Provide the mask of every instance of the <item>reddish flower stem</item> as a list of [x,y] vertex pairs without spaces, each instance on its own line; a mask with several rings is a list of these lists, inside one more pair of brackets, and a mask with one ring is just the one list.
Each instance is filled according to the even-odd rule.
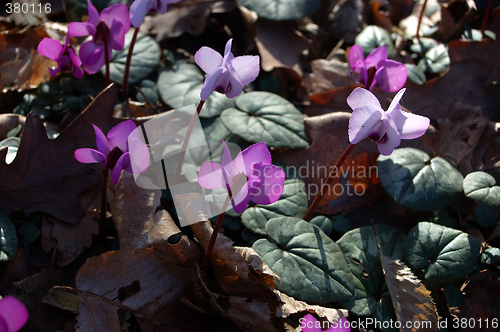
[[213,250],[216,240],[217,236],[219,232],[228,206],[230,201],[231,201],[231,195],[228,191],[228,194],[224,203],[221,209],[221,212],[218,217],[215,225],[213,231],[210,241],[205,252],[205,254],[200,268],[202,272],[206,271],[207,268],[210,261],[211,254]]
[[122,84],[122,90],[125,96],[127,96],[128,90],[128,83],[130,68],[133,51],[136,41],[139,30],[139,28],[135,28],[133,36],[131,42],[129,46],[129,51],[128,51],[126,63],[124,73]]
[[110,85],[110,66],[108,45],[107,41],[104,41],[104,45],[105,63],[106,72],[105,77],[105,85],[108,86]]
[[106,193],[108,176],[110,168],[108,164],[103,170],[103,179],[102,183],[101,200],[100,221],[100,222],[101,227],[104,227],[106,215],[106,211],[107,197]]
[[489,0],[488,3],[483,19],[481,27],[481,32],[484,39],[484,32],[487,26],[493,3],[493,0]]
[[329,175],[322,186],[320,192],[316,196],[313,201],[307,212],[303,218],[304,221],[309,221],[312,216],[317,208],[322,199],[326,193],[328,188],[333,180],[336,176],[341,166],[356,144],[350,144],[340,157],[336,163],[335,166],[331,167]]
[[174,184],[177,184],[179,180],[182,166],[183,162],[184,162],[187,146],[195,124],[199,114],[200,114],[202,108],[205,101],[201,100],[197,107],[196,111],[193,115],[187,129],[186,134],[183,140],[181,150],[179,155],[179,159],[177,163],[176,168],[174,175]]
[[417,28],[416,34],[416,38],[419,39],[420,37],[420,33],[419,35],[420,30],[420,26],[421,24],[422,18],[424,14],[427,2],[427,0],[424,0],[424,2],[419,16]]

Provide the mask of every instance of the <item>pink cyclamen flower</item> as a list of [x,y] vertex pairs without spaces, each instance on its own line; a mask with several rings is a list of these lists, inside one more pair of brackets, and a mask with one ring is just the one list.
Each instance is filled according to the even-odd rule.
[[201,93],[201,100],[206,101],[210,94],[215,91],[225,94],[229,98],[233,98],[241,94],[243,87],[256,79],[259,73],[260,66],[260,61],[259,56],[244,56],[234,57],[231,51],[232,43],[232,38],[226,43],[224,57],[213,49],[205,46],[199,49],[194,57],[195,61],[198,65],[207,75]]
[[205,162],[201,167],[198,177],[198,182],[202,187],[207,189],[226,188],[231,194],[233,199],[232,202],[235,212],[242,213],[250,200],[258,204],[267,205],[275,202],[281,197],[284,187],[285,173],[277,166],[271,164],[271,156],[267,146],[263,142],[254,144],[241,152],[237,156],[233,162],[229,149],[224,141],[224,151],[221,160],[221,164],[214,162]]
[[104,45],[107,44],[108,48],[108,60],[111,60],[112,50],[122,50],[125,40],[125,35],[130,27],[130,18],[127,6],[120,4],[116,4],[104,9],[100,14],[90,1],[88,1],[88,12],[89,16],[87,22],[71,22],[68,28],[68,32],[71,36],[78,37],[92,35],[93,39],[82,44],[79,52],[85,71],[90,74],[97,73],[105,63],[105,54]]
[[146,14],[150,12],[155,12],[161,14],[166,13],[168,4],[176,3],[181,0],[135,0],[130,7],[130,17],[132,25],[137,28],[141,25]]
[[[340,320],[335,323],[331,324],[324,324],[316,319],[313,315],[309,314],[300,319],[300,326],[302,327],[302,331],[305,332],[350,332],[350,325],[346,318],[342,317]],[[329,325],[328,329],[323,330],[324,325]]]
[[37,49],[40,54],[58,63],[58,67],[54,69],[53,68],[49,68],[52,77],[58,73],[58,72],[69,73],[76,78],[81,79],[84,75],[82,68],[81,69],[82,62],[75,52],[69,44],[69,35],[66,35],[66,40],[63,47],[60,42],[54,39],[48,38],[44,38],[39,44]]
[[132,167],[130,158],[130,154],[134,155],[134,161],[140,165],[134,165],[134,169],[139,170],[146,170],[149,164],[149,148],[141,141],[139,137],[132,137],[129,142],[129,137],[133,131],[137,128],[133,121],[127,120],[117,125],[110,130],[106,136],[97,126],[93,125],[96,136],[96,143],[98,150],[87,148],[77,149],[74,154],[76,159],[80,162],[85,163],[103,163],[103,167],[108,167],[111,171],[111,181],[117,185],[122,169],[132,173]]
[[368,90],[358,87],[347,97],[347,102],[353,111],[349,121],[349,140],[352,144],[356,144],[366,137],[371,139],[378,144],[378,150],[383,155],[390,155],[394,149],[400,145],[401,139],[413,139],[422,136],[426,131],[431,121],[426,117],[413,114],[403,111],[399,103],[406,89],[401,89],[396,95],[392,101],[387,111],[384,112],[377,98]]
[[365,85],[365,88],[372,91],[375,86],[385,91],[392,92],[399,91],[405,84],[407,77],[407,69],[405,65],[399,62],[387,59],[387,51],[384,45],[377,48],[368,55],[365,60],[363,51],[359,45],[355,44],[351,49],[349,53],[349,62],[352,70],[359,74],[358,80]]
[[25,325],[28,320],[29,314],[27,309],[24,304],[14,297],[9,295],[4,297],[0,301],[0,332],[14,332],[18,331]]

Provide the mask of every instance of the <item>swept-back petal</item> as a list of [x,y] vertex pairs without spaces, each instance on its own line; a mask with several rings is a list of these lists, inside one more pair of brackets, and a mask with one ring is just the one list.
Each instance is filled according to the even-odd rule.
[[44,38],[39,44],[37,48],[38,51],[41,55],[46,57],[54,61],[59,61],[63,55],[64,49],[60,42],[54,39],[48,38]]
[[126,168],[124,167],[129,167],[130,163],[129,153],[124,153],[124,154],[120,156],[114,167],[111,171],[110,175],[112,183],[116,185],[118,183],[121,173],[121,171]]
[[385,91],[392,92],[397,91],[403,87],[406,82],[407,78],[407,67],[403,64],[393,60],[384,60],[379,63],[380,67],[376,72],[374,78],[372,85],[376,86]]
[[400,145],[401,139],[398,131],[396,125],[393,120],[389,118],[388,123],[387,130],[385,136],[382,141],[378,143],[378,149],[381,154],[386,156],[392,154],[393,150]]
[[88,18],[86,22],[86,23],[90,24],[96,27],[100,20],[99,13],[96,8],[91,2],[90,0],[87,1],[88,11]]
[[88,36],[90,35],[94,36],[96,31],[96,30],[95,26],[89,23],[85,22],[84,23],[80,22],[71,22],[68,27],[68,34],[74,37]]
[[217,69],[209,73],[206,78],[202,89],[200,94],[201,100],[206,101],[210,94],[218,89],[219,89],[223,92],[225,92],[229,83],[229,77],[230,75],[227,69],[222,67],[218,67]]
[[399,103],[404,94],[406,90],[407,89],[401,89],[395,96],[391,102],[391,103],[386,112],[390,115],[392,115],[393,110],[397,107],[401,108],[400,107]]
[[424,135],[430,124],[430,119],[426,117],[410,113],[404,112],[398,104],[393,109],[390,115],[394,122],[400,135],[401,139],[412,139],[417,138]]
[[243,150],[241,153],[242,158],[236,158],[234,162],[235,165],[238,170],[243,171],[249,176],[253,175],[254,165],[258,163],[262,163],[271,164],[271,155],[268,148],[264,142],[259,142],[261,143],[256,143]]
[[255,165],[253,175],[260,178],[259,186],[251,193],[252,195],[251,200],[256,203],[266,205],[274,203],[280,198],[283,193],[284,187],[285,173],[280,167],[270,164],[260,163]]
[[242,185],[244,186],[235,185],[231,186],[231,192],[233,196],[232,202],[233,208],[236,213],[243,213],[245,210],[250,200],[251,196],[249,190],[254,187],[258,186],[258,182],[261,180],[257,178],[250,178],[247,182]]
[[102,67],[105,63],[104,55],[104,49],[103,45],[99,45],[91,41],[89,41],[82,44],[80,48],[80,52],[79,52],[83,67],[88,74],[94,74],[98,72]]
[[225,46],[224,56],[226,59],[228,55],[231,54],[232,43],[233,39],[232,38],[228,40]]
[[[227,179],[224,180],[224,184],[225,183],[231,184],[234,178],[238,172],[238,170],[235,166],[232,158],[230,150],[227,145],[225,141],[223,139],[224,150],[221,159],[221,164],[223,168],[225,171]],[[242,158],[240,153],[239,153],[236,158],[237,159]],[[243,171],[244,169],[239,170],[239,171]]]
[[121,20],[117,18],[115,18],[111,26],[110,31],[111,33],[109,42],[109,46],[114,50],[120,50],[124,47],[125,39],[125,35],[130,26],[130,23],[127,28],[127,26],[125,26]]
[[5,322],[8,327],[7,332],[12,332],[20,330],[24,326],[28,320],[29,314],[27,309],[23,303],[13,296],[7,295],[0,300],[0,312],[3,317]]
[[82,63],[81,59],[77,56],[75,52],[70,48],[68,51],[71,61],[73,65],[73,70],[71,73],[75,78],[79,79],[83,78],[84,74],[84,73],[81,67]]
[[351,47],[351,48],[349,52],[349,58],[348,58],[350,66],[354,70],[359,67],[364,65],[365,57],[362,49],[359,45],[355,44]]
[[87,148],[83,148],[81,149],[77,149],[74,154],[76,160],[77,160],[82,163],[103,163],[103,166],[105,166],[107,161],[107,159],[105,155],[98,151],[94,149]]
[[106,156],[108,156],[112,149],[112,148],[109,143],[108,140],[102,131],[96,126],[92,124],[93,127],[96,135],[96,145],[98,149],[98,151],[105,155]]
[[[368,105],[359,107],[354,110],[349,120],[348,131],[349,139],[350,143],[354,144],[358,143],[372,133],[376,128],[380,127],[380,122],[383,121],[384,116],[384,112],[382,109],[372,105]],[[384,134],[380,133],[380,137]]]
[[205,162],[201,167],[198,176],[198,182],[200,186],[206,189],[226,188],[226,185],[222,171],[221,165],[219,163],[211,162]]
[[353,91],[347,98],[347,102],[350,107],[354,110],[357,108],[368,106],[375,106],[379,109],[382,109],[379,100],[369,91],[363,88],[357,87]]
[[154,8],[156,9],[156,0],[135,0],[130,7],[130,19],[133,26],[137,28],[141,25],[144,19],[144,18],[149,11]]
[[230,63],[234,69],[238,74],[241,81],[241,85],[244,86],[250,83],[256,79],[259,74],[260,66],[260,60],[259,56],[240,56],[234,58]]
[[386,60],[388,56],[387,54],[387,50],[384,44],[374,50],[367,56],[365,60],[365,64],[366,68],[369,68],[373,66],[377,68],[379,67],[381,61]]
[[[113,28],[113,24],[115,20],[120,21],[123,28],[119,31],[125,33],[130,27],[130,15],[127,6],[122,4],[114,4],[102,10],[100,16],[100,20],[104,21],[110,30],[112,35],[117,32],[112,30]],[[124,30],[125,32],[121,31]]]
[[137,175],[143,173],[148,168],[150,161],[150,156],[149,149],[144,142],[137,138],[129,139],[130,166],[130,168],[125,169],[128,171]]
[[231,98],[231,99],[241,94],[243,86],[241,83],[241,79],[240,79],[239,75],[231,65],[231,63],[228,63],[227,68],[229,73],[228,78],[229,78],[229,82],[225,91],[226,97]]
[[194,59],[197,65],[207,74],[211,72],[215,69],[222,64],[222,55],[217,52],[209,47],[203,46],[195,53]]
[[317,322],[319,322],[310,314],[308,314],[304,316],[301,324],[303,326],[302,329],[303,332],[322,332],[322,329],[318,326]]
[[107,137],[112,148],[117,147],[124,153],[129,151],[128,148],[128,138],[132,131],[138,127],[135,124],[132,120],[127,120],[122,122],[114,127],[108,132]]

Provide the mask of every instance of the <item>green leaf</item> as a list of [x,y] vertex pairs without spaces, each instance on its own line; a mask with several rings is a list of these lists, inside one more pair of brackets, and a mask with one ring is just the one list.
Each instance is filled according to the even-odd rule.
[[369,25],[362,30],[356,37],[354,42],[362,48],[365,55],[366,56],[378,47],[384,45],[385,45],[387,50],[388,58],[394,58],[396,54],[396,50],[393,44],[390,34],[384,29],[380,27],[373,25]]
[[345,261],[340,247],[328,237],[317,227],[301,219],[290,217],[279,217],[269,221],[266,226],[266,231],[269,238],[257,240],[252,247],[263,259],[268,265],[280,278],[276,278],[276,288],[290,296],[306,301],[311,301],[324,303],[344,300],[353,296],[354,292],[352,275]]
[[315,217],[310,220],[310,223],[318,227],[329,237],[332,231],[332,222],[328,217],[319,215]]
[[434,211],[432,215],[429,219],[431,222],[447,227],[458,229],[460,228],[460,223],[456,220],[449,216],[449,211],[446,209],[442,209],[440,210]]
[[408,72],[408,79],[409,79],[414,83],[419,85],[423,85],[425,83],[426,79],[425,73],[417,66],[413,64],[405,63],[406,68],[407,66]]
[[19,125],[12,129],[7,133],[7,138],[14,137],[16,137],[20,132],[22,128],[22,126],[20,123]]
[[13,147],[18,148],[20,143],[20,138],[16,137],[9,137],[1,141],[0,142],[0,148],[9,147]]
[[441,44],[432,48],[425,53],[425,56],[421,59],[417,65],[423,72],[428,72],[434,74],[440,73],[446,69],[450,64],[450,60],[446,46]]
[[[156,41],[147,35],[139,33],[134,47],[130,68],[128,84],[137,84],[152,73],[159,62],[160,58],[160,46]],[[110,64],[110,76],[111,80],[120,84],[122,83],[125,66],[128,52],[133,33],[132,30],[125,35],[125,42],[123,50],[113,52],[112,58]],[[100,70],[105,72],[105,66]]]
[[345,217],[341,215],[336,215],[331,218],[333,231],[342,235],[349,231],[351,229],[351,225],[349,220]]
[[399,204],[417,211],[434,211],[445,207],[452,203],[462,192],[462,185],[463,178],[460,172],[444,159],[439,157],[431,158],[424,152],[420,150],[412,148],[400,148],[395,150],[390,156],[384,156],[380,155],[377,160],[380,181],[387,194],[391,197]]
[[[163,101],[171,107],[175,109],[200,102],[200,94],[205,78],[196,65],[188,63],[184,61],[177,61],[176,63],[160,73],[158,80],[158,90]],[[213,92],[207,99],[199,116],[207,118],[218,116],[221,112],[227,108],[234,107],[234,100],[228,98],[223,94]]]
[[497,224],[497,219],[495,211],[489,206],[481,204],[480,204],[475,207],[473,211],[473,215],[475,220],[482,228],[486,228],[495,227]]
[[469,198],[479,202],[486,205],[494,207],[500,207],[500,186],[496,186],[496,182],[494,177],[487,173],[479,171],[468,174],[465,178],[463,182],[463,188],[465,195]]
[[0,262],[9,261],[13,259],[17,251],[17,246],[18,240],[17,236],[16,229],[11,220],[4,215],[0,213]]
[[268,146],[275,147],[282,147],[299,148],[309,146],[309,140],[305,131],[303,114],[296,109],[293,105],[285,99],[277,95],[266,92],[250,92],[236,98],[235,103],[236,108],[230,108],[221,113],[221,119],[224,125],[232,132],[244,138],[251,143],[255,143],[264,141]]
[[307,211],[308,207],[307,195],[305,191],[305,186],[303,180],[296,178],[287,178],[284,183],[284,192],[278,201],[269,205],[256,205],[245,210],[241,216],[241,218],[243,225],[254,233],[262,235],[266,235],[266,225],[268,221],[274,218],[283,216],[290,217],[302,218]]
[[453,283],[450,283],[445,286],[445,296],[449,307],[460,307],[462,306],[463,296],[462,291],[461,293],[460,288],[456,287]]
[[497,263],[500,259],[500,248],[490,247],[486,249],[485,249],[481,256],[481,263],[489,265],[497,264]]
[[[341,248],[344,254],[346,260],[354,276],[355,295],[351,298],[341,302],[342,306],[347,309],[358,315],[368,315],[377,314],[374,316],[384,317],[388,315],[386,307],[384,310],[384,303],[391,302],[391,298],[385,281],[376,243],[373,227],[367,226],[347,232],[337,243]],[[403,245],[404,237],[401,231],[386,225],[375,225],[382,254],[395,259],[401,259],[403,255]]]
[[411,268],[424,270],[425,279],[430,282],[441,283],[453,282],[466,276],[472,272],[480,251],[481,243],[479,239],[457,230],[427,222],[421,222],[412,228],[407,236],[404,247],[405,261]]
[[256,12],[258,17],[276,21],[301,19],[313,14],[319,9],[322,2],[321,0],[237,0],[238,4]]

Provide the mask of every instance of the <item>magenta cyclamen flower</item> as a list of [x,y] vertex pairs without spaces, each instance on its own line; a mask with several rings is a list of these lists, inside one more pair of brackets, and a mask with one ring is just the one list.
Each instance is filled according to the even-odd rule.
[[29,314],[27,309],[24,304],[14,297],[12,296],[4,296],[0,301],[0,332],[14,332],[18,331],[25,325],[28,320]]
[[202,187],[207,189],[226,188],[231,194],[233,199],[232,202],[234,210],[238,213],[242,213],[250,200],[258,204],[267,205],[275,202],[281,197],[284,187],[285,173],[277,166],[271,164],[271,156],[267,146],[263,142],[254,144],[241,152],[237,156],[233,162],[229,149],[224,141],[224,151],[222,157],[221,164],[214,162],[206,162],[201,167],[198,178],[198,182]]
[[360,46],[355,44],[351,49],[349,53],[349,62],[352,70],[359,74],[358,80],[365,85],[365,88],[372,91],[375,86],[385,91],[392,92],[400,90],[405,84],[407,77],[407,69],[405,65],[396,61],[387,59],[387,51],[384,45],[377,48],[368,55],[365,60],[363,51]]
[[130,159],[130,154],[134,155],[134,162],[141,163],[138,165],[134,165],[134,169],[139,170],[146,170],[149,164],[149,149],[138,137],[134,137],[129,140],[131,133],[137,128],[133,121],[127,120],[115,126],[108,132],[107,137],[104,134],[97,126],[93,125],[96,136],[96,143],[98,150],[87,148],[77,149],[74,154],[76,159],[80,162],[85,163],[103,163],[103,167],[108,167],[111,171],[111,181],[117,185],[122,169],[132,173],[132,167]]
[[124,47],[125,35],[130,27],[130,19],[128,10],[126,6],[121,4],[116,4],[104,9],[100,15],[95,7],[88,0],[88,12],[89,16],[87,21],[83,23],[77,22],[71,22],[68,28],[68,33],[72,36],[78,37],[83,36],[93,36],[92,40],[82,44],[79,51],[80,57],[84,68],[87,73],[92,74],[96,73],[105,63],[105,43],[108,47],[108,60],[111,60],[112,50],[120,50]]
[[368,137],[378,144],[378,150],[383,155],[390,155],[394,149],[400,145],[401,139],[413,139],[422,136],[426,131],[430,123],[428,118],[403,111],[399,103],[406,89],[401,89],[396,95],[392,101],[387,111],[384,112],[378,100],[370,91],[358,87],[347,97],[347,102],[353,111],[349,121],[349,140],[353,145]]
[[227,43],[225,47],[224,57],[213,49],[204,46],[198,50],[194,57],[195,61],[207,75],[201,93],[201,100],[206,101],[210,94],[215,91],[225,94],[229,98],[233,98],[242,93],[242,87],[256,79],[259,73],[259,68],[260,61],[259,56],[244,56],[234,57],[231,51],[232,43],[232,38]]
[[137,28],[140,26],[144,18],[148,12],[156,12],[160,14],[166,13],[168,4],[176,3],[181,0],[135,0],[130,7],[130,17],[132,25]]
[[[300,319],[300,326],[302,327],[302,331],[305,332],[350,332],[350,325],[346,318],[342,317],[338,322],[331,324],[324,324],[323,322],[319,321],[311,314],[307,314],[307,315]],[[325,327],[328,326],[327,330],[323,330],[323,327]]]
[[69,44],[69,37],[67,34],[64,46],[62,46],[60,42],[54,39],[48,38],[44,38],[39,44],[37,49],[40,54],[58,63],[58,67],[54,69],[49,67],[49,70],[52,76],[56,75],[58,72],[69,73],[80,80],[84,75],[82,68],[81,69],[82,62],[75,52]]

